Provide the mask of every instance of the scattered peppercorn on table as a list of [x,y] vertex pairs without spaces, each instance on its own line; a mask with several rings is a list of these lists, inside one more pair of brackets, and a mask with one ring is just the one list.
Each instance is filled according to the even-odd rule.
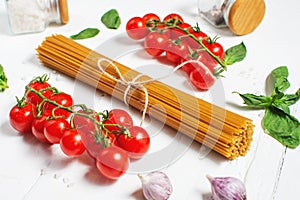
[[[288,36],[300,34],[298,28],[289,24],[289,19],[300,18],[297,9],[300,5],[296,0],[283,5],[277,2],[265,1],[266,7],[265,15],[259,26],[250,34],[237,36],[227,28],[215,28],[199,16],[196,1],[149,2],[136,0],[126,3],[119,1],[90,1],[68,1],[68,21],[65,25],[49,24],[43,32],[23,34],[13,34],[10,28],[5,2],[0,3],[0,28],[1,54],[0,63],[7,79],[8,88],[4,88],[0,95],[0,148],[3,153],[0,159],[0,199],[85,199],[145,199],[152,195],[142,193],[149,190],[147,179],[149,172],[161,171],[169,178],[156,184],[168,184],[165,195],[170,199],[210,199],[213,194],[211,190],[212,177],[234,177],[242,181],[245,187],[247,199],[265,200],[270,199],[297,199],[297,184],[300,177],[296,171],[300,166],[299,148],[287,148],[265,132],[262,126],[264,110],[245,108],[243,101],[235,92],[269,96],[273,89],[269,75],[272,70],[280,66],[287,66],[289,73],[288,78],[290,85],[286,93],[293,94],[300,86],[296,44],[292,46],[285,40]],[[125,173],[115,180],[106,177],[100,162],[92,158],[91,151],[86,151],[78,156],[67,156],[61,149],[60,144],[49,144],[41,142],[31,133],[20,133],[12,127],[9,114],[12,107],[16,105],[16,97],[20,98],[24,95],[25,87],[33,78],[45,75],[49,76],[48,83],[72,96],[75,104],[83,105],[103,114],[100,118],[104,119],[106,112],[114,108],[123,109],[130,113],[134,124],[140,124],[148,132],[151,142],[146,154],[141,157],[130,158],[130,163]],[[209,46],[201,42],[191,45],[201,45],[202,50],[186,49],[193,56],[202,54],[201,63],[212,63],[222,76],[212,79],[212,84],[204,90],[198,90],[204,86],[194,80],[200,77],[187,65],[171,62],[176,58],[172,54],[155,50],[149,40],[145,49],[144,37],[133,39],[143,34],[144,28],[136,35],[129,37],[126,30],[131,29],[125,24],[134,17],[142,17],[150,12],[162,19],[180,14],[185,23],[196,26],[213,41],[223,45],[224,50],[238,44],[239,52],[244,51],[246,57],[228,57],[233,51],[218,55],[216,60],[203,52]],[[95,52],[133,69],[135,74],[142,74],[129,79],[133,74],[119,67],[108,70],[113,77],[116,88],[109,90],[111,82],[106,78],[100,83],[99,70],[105,70],[107,60],[96,60]],[[209,111],[219,117],[210,119],[206,105],[193,102],[193,98],[185,99],[178,95],[176,101],[165,102],[165,97],[182,93],[164,89],[167,85],[214,106]],[[62,35],[79,44],[76,48],[70,48],[74,43],[48,44],[47,49],[39,48],[45,39],[57,35]],[[231,140],[230,131],[240,129],[229,125],[239,124],[240,118],[232,118],[219,111],[223,109],[241,116],[247,121],[246,129],[234,134],[234,141]],[[162,23],[152,23],[147,26],[163,30],[164,36],[159,35],[162,40],[169,34],[176,34],[182,40],[189,41],[188,37],[170,27],[166,31]],[[83,66],[70,76],[66,73],[50,66],[60,64],[69,71],[71,66]],[[289,107],[291,115],[300,119],[299,102]],[[155,94],[156,88],[149,85],[159,81],[164,92]],[[232,148],[236,151],[232,154],[223,152],[227,145],[226,141],[231,141]],[[215,71],[200,65],[200,69],[210,76]],[[49,57],[41,59],[41,50],[49,51]],[[208,123],[198,122],[189,115],[198,117]],[[229,133],[219,135],[217,130],[225,130]],[[191,128],[195,126],[201,131],[200,135]],[[171,109],[176,106],[180,108],[178,113]],[[190,64],[200,64],[195,58]],[[119,130],[128,134],[125,126]],[[153,97],[153,93],[159,98],[153,102]],[[179,41],[172,43],[172,48],[177,45]],[[67,54],[54,53],[67,51]],[[164,102],[164,107],[157,102]],[[228,122],[222,125],[221,120]],[[205,133],[211,133],[206,138]],[[100,127],[104,127],[101,120]],[[82,46],[86,49],[81,52]],[[76,112],[77,106],[72,109]]]

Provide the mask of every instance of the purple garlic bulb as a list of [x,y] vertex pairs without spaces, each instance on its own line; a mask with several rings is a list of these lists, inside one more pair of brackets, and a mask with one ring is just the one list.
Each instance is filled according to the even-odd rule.
[[207,177],[211,184],[212,196],[213,200],[246,200],[246,189],[244,183],[240,180],[236,178],[232,177],[213,177],[207,176]]
[[144,197],[148,200],[168,200],[173,190],[171,182],[167,175],[165,173],[158,171],[154,171],[144,175],[138,174],[140,175],[138,175],[141,181]]

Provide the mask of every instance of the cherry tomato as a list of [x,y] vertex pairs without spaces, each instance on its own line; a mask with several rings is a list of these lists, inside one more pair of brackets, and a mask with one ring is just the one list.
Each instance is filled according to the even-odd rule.
[[[133,126],[133,122],[132,118],[128,112],[122,109],[113,109],[109,111],[107,119],[103,121],[103,123],[106,129],[111,133],[117,133],[122,131],[121,128],[126,128],[128,129],[132,127]],[[114,126],[117,125],[119,126]]]
[[153,13],[148,13],[146,14],[142,17],[145,21],[146,22],[146,26],[151,28],[155,26],[156,23],[160,22],[160,20],[159,16]]
[[80,134],[81,138],[82,141],[85,147],[87,152],[91,157],[95,159],[101,149],[103,149],[103,147],[101,141],[98,141],[96,134],[97,133],[88,133],[81,131],[77,133]]
[[[197,68],[197,64],[195,63],[187,63],[185,64],[180,68],[188,74],[188,75]],[[189,59],[181,58],[180,64],[181,63],[185,62],[189,60],[193,60],[194,59]]]
[[68,121],[64,118],[59,118],[55,119],[47,120],[44,126],[44,134],[46,138],[50,143],[57,144],[59,143],[61,138],[63,134],[66,129],[70,129],[70,125]]
[[[53,93],[52,90],[44,90],[51,87],[51,85],[47,82],[40,81],[37,81],[30,83],[28,86],[33,89],[37,91],[42,91],[41,93],[47,98],[49,98],[52,94]],[[29,92],[27,96],[26,97],[26,101],[28,101],[34,104],[34,105],[38,105],[42,100],[42,98],[38,96],[38,95],[33,92]],[[26,91],[27,93],[27,90]]]
[[[193,35],[199,40],[203,40],[207,38],[207,34],[201,31],[196,31],[192,29],[190,29],[189,33]],[[191,37],[187,37],[186,40],[186,41],[188,44],[192,49],[197,48],[202,48],[202,46],[195,40]]]
[[[73,119],[73,123],[76,128],[81,130],[82,131],[86,133],[95,133],[95,126],[98,125],[94,123],[93,119],[99,122],[100,122],[100,118],[99,114],[96,113],[98,112],[91,110],[86,111],[80,110],[76,112],[78,113],[77,115],[75,112]],[[79,114],[83,114],[89,115],[90,118],[86,117],[88,116],[83,116]]]
[[159,56],[163,53],[165,52],[166,46],[168,42],[168,38],[165,34],[161,34],[157,32],[150,32],[146,37],[144,43],[144,47],[147,53],[152,56]]
[[182,41],[178,42],[169,41],[166,48],[166,58],[170,61],[176,64],[180,63],[179,62],[182,57],[185,58],[189,51],[188,46],[185,42]]
[[162,24],[158,24],[153,31],[157,32],[164,35],[169,39],[171,39],[171,28],[168,28],[166,25]]
[[[52,94],[49,98],[49,100],[55,101],[56,103],[61,105],[65,107],[70,107],[74,104],[72,96],[66,93],[54,93],[56,94]],[[56,117],[57,116],[61,116],[67,118],[72,114],[72,113],[66,110],[59,108],[53,104],[49,103],[47,103],[46,102],[45,107],[47,110],[51,110],[55,109],[54,113]]]
[[101,149],[105,148],[106,143],[105,142],[103,138],[106,137],[106,132],[103,130],[101,134],[94,132],[86,132],[80,131],[79,133],[80,135],[87,152],[91,157],[96,158],[97,155]]
[[223,60],[225,55],[225,52],[223,46],[221,44],[210,39],[208,40],[203,40],[203,44],[216,56],[219,57],[220,60]]
[[31,127],[32,123],[35,118],[36,112],[36,106],[30,102],[27,102],[23,105],[18,105],[18,104],[11,108],[9,115],[9,120],[12,127],[16,130],[21,133],[31,132]]
[[[104,130],[102,133],[102,136],[91,133],[86,133],[80,132],[80,134],[84,134],[80,136],[82,136],[82,140],[85,146],[87,152],[92,158],[96,159],[97,156],[102,149],[105,148],[105,145],[111,146],[112,145],[117,145],[117,140],[116,142],[117,135],[113,134],[106,134],[106,132]],[[104,137],[104,139],[101,139],[101,137]]]
[[100,151],[97,157],[96,164],[97,168],[101,174],[110,179],[117,179],[123,175],[127,170],[129,166],[129,158],[126,152],[122,149],[116,146],[112,146],[105,148]]
[[106,135],[107,142],[109,145],[109,146],[113,145],[117,145],[117,139],[119,135],[118,134],[114,134],[110,133]]
[[148,151],[150,144],[150,138],[146,130],[143,128],[139,126],[134,126],[129,129],[130,136],[129,136],[125,134],[121,134],[117,139],[117,145],[121,148],[127,151],[129,157],[132,158],[136,159],[140,158]]
[[147,22],[152,21],[156,21],[160,22],[160,17],[157,15],[153,13],[149,13],[145,14],[142,18]]
[[216,60],[210,55],[206,52],[202,52],[201,55],[202,53],[201,58],[201,62],[206,66],[210,68],[213,68],[214,69],[218,64]]
[[176,26],[178,26],[180,28],[184,30],[181,30],[177,28],[172,28],[171,31],[171,38],[175,40],[179,38],[179,37],[183,37],[184,38],[183,36],[188,37],[186,32],[184,31],[188,31],[192,28],[191,25],[185,22]]
[[126,32],[130,38],[134,39],[135,40],[139,40],[145,37],[149,32],[149,31],[146,26],[146,22],[143,18],[139,17],[134,17],[130,19],[129,20],[126,25]]
[[[214,73],[214,70],[215,64],[212,63],[212,59],[210,55],[203,49],[197,49],[193,51],[192,51],[188,54],[186,58],[182,58],[180,62],[181,63],[188,61],[187,62],[187,63],[183,65],[181,69],[187,73],[188,75],[193,71],[198,68],[202,68],[201,63],[211,71],[211,73]],[[194,62],[188,62],[190,61],[196,61]]]
[[209,72],[210,71],[203,68],[204,67],[200,67],[194,70],[190,73],[190,80],[193,85],[200,90],[204,90],[203,91],[207,90],[213,85],[215,81],[215,77]]
[[184,23],[184,21],[182,17],[181,16],[181,15],[175,13],[171,13],[164,17],[163,21],[165,21],[169,23],[173,23],[180,24]]
[[68,156],[78,156],[84,153],[85,149],[86,149],[82,140],[81,135],[83,135],[80,130],[72,129],[66,129],[64,132],[62,137],[60,141],[60,146],[63,152]]
[[35,137],[41,142],[46,143],[50,143],[50,141],[45,137],[44,132],[44,128],[48,118],[52,116],[52,114],[50,110],[45,110],[40,117],[34,119],[32,123],[32,132]]

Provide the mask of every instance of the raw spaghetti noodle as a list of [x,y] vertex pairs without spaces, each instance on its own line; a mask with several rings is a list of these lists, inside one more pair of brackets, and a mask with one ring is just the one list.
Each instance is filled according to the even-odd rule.
[[[142,111],[147,103],[145,111],[148,115],[151,109],[151,116],[165,123],[169,126],[188,136],[219,153],[229,159],[234,159],[239,156],[245,156],[250,147],[253,133],[253,125],[252,120],[230,111],[188,94],[167,85],[157,80],[155,80],[132,69],[108,58],[62,35],[54,35],[46,38],[37,49],[37,56],[44,65],[68,75],[92,86],[96,87],[100,90],[113,96],[118,99],[123,100],[125,94],[125,99],[128,104],[137,109]],[[144,89],[135,83],[150,82],[143,85]],[[124,79],[127,83],[120,83],[119,79]],[[98,64],[100,64],[105,73],[100,70]],[[128,84],[132,84],[132,88],[128,89]],[[120,75],[117,71],[121,72],[122,78]]]

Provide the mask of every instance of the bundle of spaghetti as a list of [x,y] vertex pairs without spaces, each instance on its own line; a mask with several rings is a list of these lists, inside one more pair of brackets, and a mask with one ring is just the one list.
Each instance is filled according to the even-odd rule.
[[[248,151],[251,144],[254,127],[252,120],[233,112],[186,93],[161,82],[134,70],[126,66],[84,46],[62,35],[53,35],[46,38],[37,49],[37,55],[42,64],[65,74],[92,86],[118,99],[123,100],[125,95],[129,105],[141,111],[145,108],[145,102],[147,99],[147,106],[146,113],[178,131],[188,136],[224,156],[229,159],[234,159],[239,156],[244,156]],[[131,87],[128,93],[124,94],[128,87],[128,85],[119,82],[107,75],[108,74],[117,78],[121,78],[114,66],[116,66],[124,79],[128,80],[129,82],[139,76],[138,81],[140,82],[150,80],[149,83],[143,85],[147,93],[138,86]],[[106,73],[99,69],[99,63]]]

